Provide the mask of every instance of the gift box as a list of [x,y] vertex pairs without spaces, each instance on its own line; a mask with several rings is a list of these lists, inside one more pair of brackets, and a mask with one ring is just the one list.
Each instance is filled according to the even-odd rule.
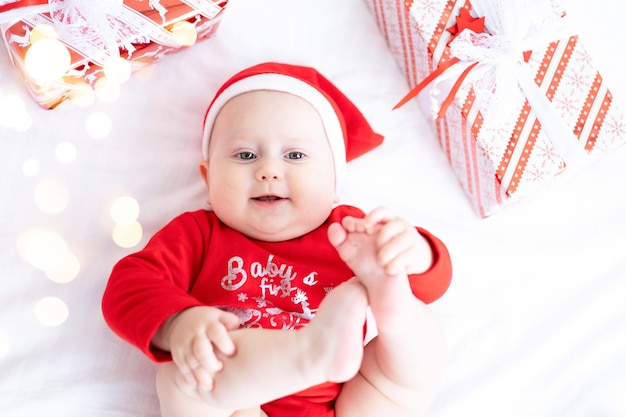
[[431,122],[451,165],[477,213],[482,217],[491,215],[566,173],[576,170],[598,156],[624,143],[626,136],[626,121],[614,102],[611,92],[573,29],[558,2],[549,0],[366,0],[399,65],[413,88],[400,102],[400,106],[414,98]]
[[0,0],[0,30],[14,65],[22,76],[30,93],[41,107],[50,109],[69,98],[81,97],[86,92],[92,92],[99,82],[118,83],[128,78],[130,74],[169,54],[187,47],[200,40],[208,38],[216,31],[227,2],[215,0],[105,0],[89,2],[82,0]]

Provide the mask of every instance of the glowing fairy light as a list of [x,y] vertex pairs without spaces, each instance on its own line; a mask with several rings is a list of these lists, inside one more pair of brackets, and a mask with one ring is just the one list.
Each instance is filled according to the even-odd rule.
[[63,142],[56,146],[55,155],[58,161],[65,164],[68,164],[75,161],[77,154],[77,149],[72,143],[68,142]]
[[94,88],[95,94],[98,99],[104,102],[110,103],[116,101],[119,97],[121,93],[120,84],[106,77],[102,77],[95,82]]
[[129,224],[124,224],[118,223],[114,228],[112,237],[115,243],[119,246],[123,248],[130,248],[136,246],[141,240],[143,231],[139,222],[133,222]]
[[69,310],[65,302],[57,297],[45,297],[36,303],[34,307],[34,313],[37,320],[38,321],[45,326],[51,327],[55,327],[59,326],[65,322],[69,316]]
[[12,128],[17,126],[20,119],[25,113],[27,115],[24,101],[18,96],[11,94],[0,94],[0,126],[8,127]]
[[0,360],[6,357],[9,353],[11,349],[11,345],[10,341],[8,337],[4,332],[0,331]]
[[43,229],[33,228],[22,232],[18,237],[17,244],[19,253],[22,258],[36,268],[44,271],[59,268],[63,263],[68,255],[68,248],[66,243],[62,237],[56,233]]
[[86,83],[78,83],[73,85],[71,90],[69,94],[69,99],[75,104],[80,107],[87,107],[95,102],[96,96],[94,89]]
[[95,112],[88,116],[85,126],[89,136],[95,139],[102,139],[106,137],[111,133],[112,127],[112,122],[109,116],[101,112]]
[[111,218],[118,224],[130,224],[136,221],[138,217],[140,212],[140,208],[139,204],[135,198],[128,196],[123,196],[114,201],[111,207],[110,212]]
[[46,179],[39,184],[35,189],[34,195],[36,204],[41,211],[47,214],[54,214],[62,212],[68,205],[70,194],[66,186],[58,180],[54,179]]
[[191,23],[187,21],[179,21],[172,25],[170,31],[176,40],[183,46],[189,46],[194,44],[197,40],[197,31],[195,26]]
[[30,159],[25,160],[22,165],[22,172],[25,176],[30,177],[36,176],[39,171],[40,167],[38,160],[37,160],[33,158],[28,158]]
[[80,263],[78,259],[75,255],[68,251],[65,257],[61,263],[53,268],[49,268],[44,271],[47,277],[53,282],[60,284],[68,283],[74,280],[78,275],[80,271]]
[[25,111],[16,115],[14,129],[19,132],[25,132],[31,128],[33,124],[33,119],[31,115]]
[[117,83],[122,83],[126,81],[130,78],[131,74],[131,67],[129,62],[125,59],[121,57],[109,57],[104,63],[103,67],[106,78],[112,82]]
[[29,39],[31,45],[43,39],[58,39],[59,37],[58,33],[54,26],[49,24],[39,24],[34,27],[30,33]]
[[43,38],[32,44],[27,51],[24,60],[25,68],[27,72],[35,81],[43,83],[53,81],[62,77],[68,70],[71,64],[71,57],[69,51],[65,45],[58,40],[53,38]]
[[137,220],[140,212],[140,206],[136,199],[129,196],[122,196],[115,200],[111,206],[110,213],[111,217],[116,224],[113,230],[112,236],[115,243],[122,248],[130,248],[135,246],[141,241],[143,232],[141,225]]

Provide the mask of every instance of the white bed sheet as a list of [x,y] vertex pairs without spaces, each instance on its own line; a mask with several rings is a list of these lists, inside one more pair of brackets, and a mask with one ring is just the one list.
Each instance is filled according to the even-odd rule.
[[[159,416],[153,384],[154,365],[111,333],[100,315],[100,297],[114,262],[141,245],[170,218],[184,210],[204,207],[203,188],[196,166],[200,153],[200,124],[205,107],[218,85],[237,70],[260,61],[273,60],[316,66],[350,96],[387,140],[380,148],[350,164],[342,201],[368,209],[384,204],[435,233],[447,243],[453,259],[454,277],[449,293],[431,306],[441,319],[449,341],[450,359],[444,384],[428,415],[436,417],[483,416],[512,416],[624,417],[626,413],[626,156],[625,146],[580,172],[485,220],[475,216],[434,136],[413,102],[394,112],[389,109],[409,89],[363,1],[231,0],[218,35],[134,75],[122,88],[120,99],[112,103],[99,101],[85,109],[66,103],[51,111],[41,110],[27,95],[4,50],[0,51],[0,95],[20,97],[32,119],[32,127],[22,132],[0,125],[0,415],[4,417],[67,416],[114,417]],[[569,1],[569,14],[579,23],[580,33],[620,103],[626,98],[626,87],[621,76],[626,66],[626,48],[620,37],[624,8],[617,0]],[[81,264],[76,279],[64,284],[54,283],[22,257],[17,243],[35,229],[57,233]],[[143,238],[136,248],[122,249],[111,240],[114,223],[108,212],[114,199],[127,194],[139,201]],[[64,211],[46,215],[35,203],[36,188],[53,178],[70,196]],[[70,316],[59,326],[43,326],[34,311],[44,297],[55,297],[65,304]],[[93,112],[104,112],[113,122],[109,136],[95,140],[86,133],[85,122]],[[61,164],[55,155],[59,143],[70,142],[78,152],[75,161]],[[25,160],[38,160],[39,172],[29,177],[22,172]]]

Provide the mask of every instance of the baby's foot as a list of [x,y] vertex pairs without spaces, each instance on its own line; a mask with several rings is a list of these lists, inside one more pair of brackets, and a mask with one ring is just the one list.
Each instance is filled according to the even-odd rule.
[[394,327],[394,323],[397,319],[398,310],[403,302],[413,298],[408,279],[405,274],[391,276],[386,274],[384,270],[377,262],[376,241],[376,233],[370,234],[351,224],[350,226],[354,231],[346,229],[343,225],[336,223],[329,228],[328,236],[330,241],[334,246],[342,259],[353,271],[358,279],[366,289],[370,306],[378,324]]
[[376,235],[365,233],[365,231],[349,231],[340,224],[336,223],[330,226],[329,231],[329,241],[333,244],[342,260],[351,268],[361,283],[365,286],[367,291],[370,296],[379,292],[379,286],[384,284],[387,277],[383,269],[377,262],[376,241]]
[[306,328],[300,331],[310,334],[310,346],[314,361],[309,357],[304,357],[302,367],[313,366],[315,370],[323,372],[325,381],[338,382],[344,382],[354,377],[360,368],[363,356],[363,335],[367,304],[367,294],[364,287],[356,280],[351,280],[340,285],[328,293],[320,305],[315,317]]

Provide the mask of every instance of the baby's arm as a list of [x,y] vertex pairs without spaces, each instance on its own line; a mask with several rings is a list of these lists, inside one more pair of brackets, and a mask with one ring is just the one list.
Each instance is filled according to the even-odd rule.
[[217,357],[218,352],[229,357],[235,354],[235,346],[228,332],[240,327],[240,322],[237,316],[214,307],[191,307],[178,313],[166,320],[156,333],[152,340],[152,344],[159,349],[171,352],[172,358],[185,382],[192,387],[209,390],[213,388],[215,374],[222,369],[223,364]]

